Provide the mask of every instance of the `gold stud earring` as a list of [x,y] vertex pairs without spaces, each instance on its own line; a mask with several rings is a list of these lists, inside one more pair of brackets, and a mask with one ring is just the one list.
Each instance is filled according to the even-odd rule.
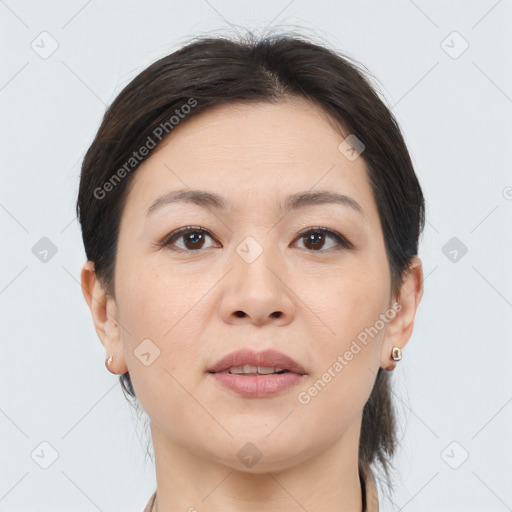
[[400,348],[395,346],[392,350],[392,359],[395,361],[400,361],[402,358],[401,350]]
[[110,356],[106,359],[105,364],[106,368],[113,373],[110,369],[110,364],[111,364],[113,360],[113,356]]

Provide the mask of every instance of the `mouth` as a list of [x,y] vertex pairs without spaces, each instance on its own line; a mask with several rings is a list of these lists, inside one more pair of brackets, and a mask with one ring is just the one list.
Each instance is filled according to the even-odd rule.
[[261,352],[254,352],[248,349],[244,349],[227,355],[221,359],[207,371],[217,383],[229,390],[245,397],[256,398],[270,397],[282,392],[302,382],[306,375],[305,369],[297,362],[290,357],[276,350],[268,350]]
[[220,372],[212,372],[215,373],[229,373],[238,375],[243,376],[251,376],[270,375],[277,374],[290,373],[290,370],[286,370],[278,367],[258,366],[251,365],[247,365],[236,367],[231,367],[227,369]]
[[306,374],[305,368],[292,358],[283,353],[273,349],[266,350],[259,352],[255,352],[249,349],[243,349],[232,353],[223,357],[207,370],[210,373],[228,373],[240,375],[254,376],[275,374],[292,373],[302,375]]

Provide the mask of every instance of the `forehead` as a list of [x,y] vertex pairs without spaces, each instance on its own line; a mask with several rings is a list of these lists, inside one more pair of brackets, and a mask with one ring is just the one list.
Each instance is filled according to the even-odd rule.
[[368,219],[374,221],[377,213],[367,176],[366,166],[362,157],[350,161],[338,147],[348,133],[317,107],[303,100],[295,99],[291,101],[275,103],[228,104],[216,107],[196,115],[178,125],[138,168],[130,186],[126,207],[129,212],[145,213],[157,198],[170,191],[187,188],[206,190],[227,197],[232,211],[255,205],[248,201],[257,200],[260,207],[266,204],[275,211],[277,203],[282,204],[281,197],[305,191],[328,190],[350,196],[362,206]]

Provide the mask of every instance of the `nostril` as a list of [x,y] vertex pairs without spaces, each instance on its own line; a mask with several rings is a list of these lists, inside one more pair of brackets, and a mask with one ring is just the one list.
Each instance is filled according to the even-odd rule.
[[[272,313],[271,314],[270,316],[274,318],[280,318],[282,314],[282,312],[280,311],[276,311]],[[240,318],[246,316],[246,313],[240,310],[239,310],[235,312],[235,315]]]

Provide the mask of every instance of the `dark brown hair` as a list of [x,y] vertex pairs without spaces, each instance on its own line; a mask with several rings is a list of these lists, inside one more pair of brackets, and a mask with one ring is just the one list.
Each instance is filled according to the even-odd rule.
[[[119,225],[130,182],[139,164],[175,125],[218,105],[236,102],[277,102],[298,96],[309,100],[325,112],[350,134],[354,134],[365,146],[362,154],[380,217],[391,278],[393,296],[397,294],[412,257],[417,254],[419,236],[424,228],[424,198],[402,135],[394,116],[379,97],[366,74],[354,60],[305,37],[289,34],[273,35],[257,38],[250,32],[245,38],[207,37],[196,38],[178,50],[156,61],[135,77],[118,95],[106,112],[100,127],[83,160],[77,205],[86,255],[95,265],[95,272],[109,295],[115,297],[114,272]],[[396,446],[396,422],[391,395],[390,372],[379,368],[370,398],[364,406],[359,451],[360,463],[372,464],[377,461],[383,467],[390,485],[388,469]],[[124,392],[137,401],[130,376],[128,372],[119,377]],[[151,148],[146,156],[139,160],[132,155],[142,147]]]

